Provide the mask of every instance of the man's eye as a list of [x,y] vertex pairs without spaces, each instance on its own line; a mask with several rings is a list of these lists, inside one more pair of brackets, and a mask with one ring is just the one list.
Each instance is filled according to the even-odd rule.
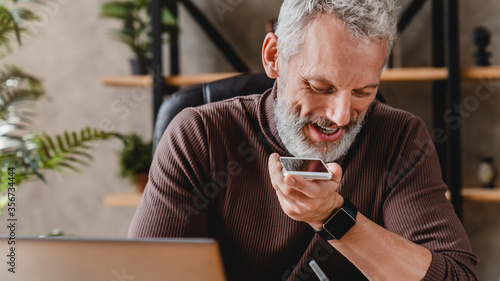
[[333,88],[332,87],[326,88],[318,88],[311,85],[309,85],[312,90],[318,93],[321,93],[326,94],[324,93],[329,93],[333,92]]
[[371,93],[368,93],[361,91],[354,90],[353,93],[359,96],[363,96],[363,97],[367,96],[366,97],[371,95]]

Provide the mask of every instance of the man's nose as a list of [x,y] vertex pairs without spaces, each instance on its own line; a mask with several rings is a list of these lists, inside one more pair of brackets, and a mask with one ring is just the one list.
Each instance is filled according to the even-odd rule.
[[331,100],[329,103],[329,107],[327,111],[327,116],[330,120],[334,122],[339,126],[345,126],[349,123],[351,118],[350,114],[351,108],[351,93],[346,91],[340,91],[336,94],[331,96]]

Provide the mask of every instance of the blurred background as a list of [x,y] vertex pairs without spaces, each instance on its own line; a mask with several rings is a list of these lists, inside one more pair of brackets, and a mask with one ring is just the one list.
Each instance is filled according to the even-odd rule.
[[[88,126],[99,129],[127,134],[136,133],[147,141],[152,139],[153,99],[150,86],[115,87],[103,85],[100,79],[111,76],[129,76],[131,72],[129,61],[134,55],[127,45],[109,38],[110,29],[122,27],[119,21],[101,17],[101,6],[108,1],[55,0],[46,5],[28,6],[41,19],[30,24],[30,34],[24,38],[21,47],[12,40],[12,52],[1,59],[2,65],[13,64],[41,80],[46,93],[34,105],[33,111],[37,114],[31,126],[49,135],[61,134],[65,131],[77,131]],[[44,172],[46,184],[36,178],[22,183],[16,195],[18,226],[17,235],[35,235],[46,234],[57,228],[67,234],[88,237],[125,238],[136,207],[118,207],[102,203],[106,196],[132,190],[135,186],[127,179],[120,177],[120,152],[124,146],[120,139],[111,138],[107,140],[92,142],[90,152],[94,156],[87,167],[81,167],[81,173],[68,173]],[[261,48],[267,20],[276,18],[282,1],[274,0],[192,0],[253,72],[263,72],[261,61]],[[464,187],[480,186],[478,171],[481,161],[486,157],[491,157],[494,163],[500,163],[500,80],[485,79],[461,81],[461,101],[477,94],[478,88],[483,93],[491,93],[486,100],[480,100],[462,119],[462,179]],[[481,280],[499,280],[500,272],[500,203],[464,200],[463,210],[464,224],[474,250],[480,257],[478,272]],[[181,74],[219,73],[235,71],[181,4],[178,15],[180,67]],[[491,65],[500,65],[500,0],[479,0],[475,1],[459,1],[460,62],[463,67],[475,65],[474,53],[477,48],[470,37],[475,27],[482,26],[491,31],[491,41],[487,48],[491,55]],[[426,2],[416,17],[399,37],[396,64],[401,67],[426,67],[432,65],[431,32],[431,1]],[[389,105],[407,110],[421,117],[427,124],[431,133],[433,127],[432,82],[386,82],[380,88]],[[169,74],[168,41],[163,46],[165,75]],[[411,1],[400,0],[403,10]],[[5,211],[0,218],[3,223],[8,216]],[[7,234],[6,228],[0,227],[0,234]]]

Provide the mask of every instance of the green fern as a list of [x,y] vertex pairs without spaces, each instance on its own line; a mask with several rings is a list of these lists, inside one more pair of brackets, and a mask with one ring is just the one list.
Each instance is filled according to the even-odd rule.
[[[11,66],[7,66],[4,70],[0,71],[0,119],[6,121],[10,124],[16,124],[8,118],[13,116],[12,110],[16,108],[12,107],[20,102],[28,100],[36,100],[45,94],[42,86],[40,80],[26,73],[17,67]],[[20,117],[28,115],[29,117],[29,113],[18,113],[14,115]],[[27,121],[25,119],[21,121]]]
[[[13,66],[4,66],[0,73],[0,212],[8,201],[8,196],[6,192],[12,184],[9,178],[8,171],[9,167],[15,168],[15,180],[14,185],[16,189],[22,182],[32,179],[38,179],[45,182],[43,171],[53,170],[65,173],[69,171],[80,171],[81,167],[87,166],[92,157],[89,152],[93,142],[121,136],[93,129],[87,128],[74,132],[69,132],[51,137],[41,133],[32,132],[30,124],[34,114],[22,107],[24,101],[35,101],[45,94],[41,82],[36,78]],[[20,46],[22,42],[22,35],[29,33],[25,23],[29,21],[36,21],[40,18],[30,10],[22,8],[20,3],[32,3],[41,4],[51,0],[1,0],[0,5],[0,57],[5,56],[10,50],[9,42],[14,38]]]
[[[22,34],[30,33],[24,25],[25,22],[30,21],[36,21],[41,20],[36,14],[29,10],[23,8],[19,8],[15,7],[10,9],[6,7],[5,3],[0,4],[0,47],[3,47],[3,50],[0,50],[0,57],[4,56],[11,51],[10,45],[9,44],[10,40],[14,37],[19,45],[23,44],[22,43]],[[22,1],[27,2],[42,3],[42,1]],[[17,3],[18,1],[14,0],[11,2]]]
[[63,172],[66,170],[71,170],[77,172],[81,171],[79,167],[84,166],[88,166],[89,161],[94,158],[88,152],[91,147],[91,143],[94,142],[108,139],[116,136],[118,134],[110,133],[90,128],[86,128],[79,131],[80,137],[78,137],[78,132],[66,132],[62,135],[57,135],[52,138],[43,133],[36,141],[39,145],[40,168],[49,169]]
[[12,153],[2,153],[0,148],[0,159],[2,170],[0,174],[0,194],[4,194],[0,198],[0,214],[3,207],[2,203],[7,203],[5,198],[6,192],[10,186],[10,183],[7,171],[8,167],[14,167],[16,172],[15,181],[16,187],[23,182],[35,177],[45,182],[42,171],[53,170],[65,174],[69,172],[81,172],[81,167],[86,167],[93,158],[89,151],[93,147],[91,143],[112,138],[124,138],[116,133],[110,133],[88,127],[79,131],[65,132],[61,135],[51,137],[45,134],[38,134],[34,133],[24,138],[22,144]]

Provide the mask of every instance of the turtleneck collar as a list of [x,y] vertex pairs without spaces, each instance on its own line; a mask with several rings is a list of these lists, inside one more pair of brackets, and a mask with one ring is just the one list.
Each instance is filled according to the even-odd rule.
[[[272,152],[277,153],[281,156],[285,156],[289,157],[293,155],[287,150],[280,137],[276,126],[275,113],[275,103],[277,96],[277,82],[275,82],[272,88],[263,93],[258,102],[258,121],[265,140],[271,148]],[[341,166],[346,156],[343,156],[336,161]],[[353,147],[352,146],[348,153],[352,153]]]

